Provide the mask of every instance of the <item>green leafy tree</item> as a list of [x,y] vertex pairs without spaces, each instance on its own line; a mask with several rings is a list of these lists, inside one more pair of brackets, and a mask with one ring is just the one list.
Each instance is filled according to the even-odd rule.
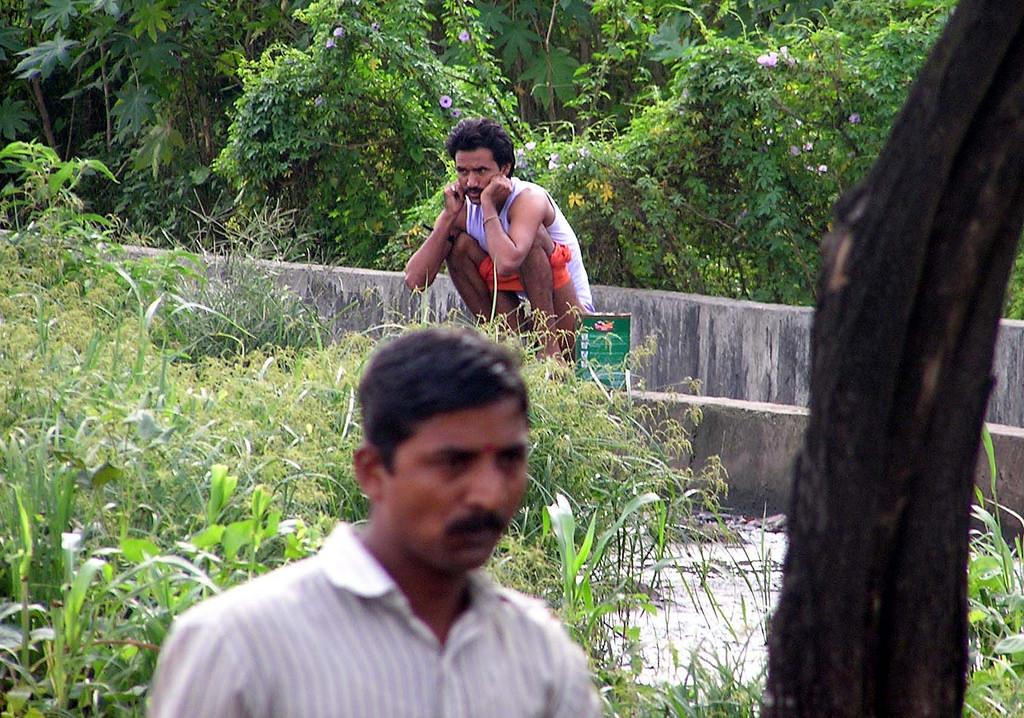
[[362,264],[370,263],[386,240],[398,227],[401,211],[434,190],[442,178],[444,137],[460,115],[500,111],[500,104],[469,73],[445,64],[423,39],[430,33],[433,19],[416,0],[364,2],[358,5],[329,0],[313,3],[301,16],[309,25],[314,42],[307,50],[278,46],[242,69],[244,92],[236,102],[228,142],[215,168],[239,188],[243,204],[258,205],[269,195],[306,212],[307,225],[322,237],[326,257]]
[[238,91],[237,67],[243,59],[257,57],[267,45],[279,38],[301,43],[302,28],[291,20],[292,12],[305,1],[237,3],[217,0],[28,0],[9,9],[11,24],[0,32],[0,72],[11,79],[0,93],[0,136],[10,139],[40,137],[61,155],[86,154],[101,158],[127,182],[115,189],[96,183],[82,191],[100,211],[115,211],[146,225],[156,216],[173,225],[186,215],[184,207],[198,193],[201,205],[216,195],[217,187],[203,186],[210,174],[195,171],[210,164],[223,143],[225,109]]
[[667,98],[638,113],[624,132],[607,141],[584,140],[547,149],[560,160],[535,162],[541,182],[553,188],[583,238],[598,282],[701,292],[789,303],[809,303],[818,260],[818,239],[827,229],[829,209],[839,193],[859,180],[876,155],[915,72],[944,22],[952,2],[928,2],[927,11],[899,12],[903,3],[884,2],[836,4],[819,24],[804,22],[774,27],[773,31],[732,38],[705,27],[705,42],[690,46],[675,64]]

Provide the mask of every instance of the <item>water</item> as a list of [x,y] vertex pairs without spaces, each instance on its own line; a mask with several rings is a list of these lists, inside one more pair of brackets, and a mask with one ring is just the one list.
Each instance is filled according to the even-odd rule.
[[734,543],[710,542],[680,544],[673,547],[672,560],[661,569],[659,591],[654,600],[659,610],[654,614],[641,613],[633,616],[634,625],[639,627],[644,669],[640,678],[646,682],[679,681],[685,677],[687,665],[695,653],[712,665],[725,664],[733,675],[747,679],[756,677],[764,668],[767,658],[766,635],[767,619],[775,604],[781,584],[783,560],[786,548],[786,535],[773,519],[762,521],[731,517],[717,519],[705,518],[723,522],[737,537]]

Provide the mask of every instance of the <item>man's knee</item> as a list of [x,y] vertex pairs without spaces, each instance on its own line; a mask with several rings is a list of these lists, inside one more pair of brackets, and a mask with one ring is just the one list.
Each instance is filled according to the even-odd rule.
[[535,242],[526,256],[518,269],[520,275],[526,278],[536,276],[550,280],[551,271],[550,258],[550,253],[545,250],[540,242]]

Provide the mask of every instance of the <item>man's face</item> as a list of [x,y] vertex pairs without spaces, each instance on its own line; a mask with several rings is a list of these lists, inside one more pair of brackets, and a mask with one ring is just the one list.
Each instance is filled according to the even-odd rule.
[[415,433],[396,448],[391,471],[384,466],[373,447],[363,447],[357,457],[357,472],[372,505],[371,532],[384,547],[386,555],[403,570],[414,572],[426,571],[447,575],[460,575],[485,563],[505,528],[518,509],[526,488],[527,422],[516,399],[507,397],[489,405],[437,415],[419,424]]
[[501,175],[507,175],[510,169],[508,164],[500,166],[496,163],[492,151],[486,147],[472,150],[460,151],[455,152],[455,164],[460,188],[468,199],[475,204],[480,204],[480,195],[494,177]]

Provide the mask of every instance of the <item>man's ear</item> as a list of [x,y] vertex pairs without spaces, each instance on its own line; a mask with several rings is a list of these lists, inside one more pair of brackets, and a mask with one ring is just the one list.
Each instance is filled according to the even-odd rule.
[[511,170],[512,166],[510,162],[499,167],[500,172],[506,177],[510,177]]
[[363,492],[372,503],[376,502],[381,493],[383,480],[388,473],[379,450],[374,446],[364,442],[354,452],[353,459],[356,478]]

